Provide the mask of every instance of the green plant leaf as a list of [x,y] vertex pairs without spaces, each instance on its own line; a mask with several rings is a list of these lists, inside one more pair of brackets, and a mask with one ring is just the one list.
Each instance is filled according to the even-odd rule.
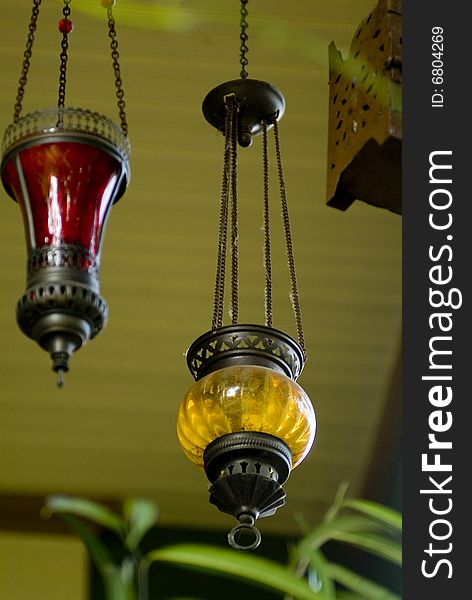
[[400,532],[402,531],[402,515],[398,511],[372,501],[364,500],[345,500],[342,505],[343,506],[354,510],[379,521],[391,527]]
[[334,583],[329,575],[328,566],[328,562],[321,551],[313,551],[309,557],[309,568],[313,569],[316,573],[319,584],[318,592],[319,591],[323,592],[327,600],[336,600],[336,592]]
[[285,568],[272,561],[255,556],[241,554],[233,550],[225,549],[203,545],[188,545],[184,544],[165,547],[151,552],[146,557],[148,562],[159,561],[205,571],[217,575],[245,580],[256,585],[281,592],[299,600],[327,600],[327,596],[323,593],[312,592],[305,581],[298,578]]
[[130,550],[134,551],[144,536],[156,523],[158,515],[158,510],[156,504],[149,500],[138,498],[126,499],[123,506],[123,510],[128,532],[125,541],[125,543]]
[[330,522],[336,518],[341,508],[344,501],[349,488],[349,482],[343,481],[339,485],[337,490],[333,501],[331,505],[328,509],[323,519],[324,522]]
[[134,561],[132,557],[125,557],[121,565],[120,574],[120,578],[122,582],[125,587],[131,587],[134,583],[135,565]]
[[82,540],[98,570],[104,579],[108,578],[113,571],[119,572],[104,544],[99,540],[81,520],[76,517],[69,514],[59,514],[59,516],[78,536]]
[[59,495],[51,495],[46,498],[45,506],[42,511],[42,516],[49,516],[53,514],[64,514],[66,513],[84,518],[113,531],[123,538],[125,534],[125,525],[124,520],[105,507],[99,504],[84,498]]
[[390,561],[400,566],[402,565],[402,553],[401,544],[385,536],[368,533],[357,534],[357,533],[338,532],[332,535],[332,539],[344,542],[367,551]]
[[326,542],[339,534],[352,532],[357,533],[373,531],[382,531],[382,526],[377,522],[364,516],[358,515],[348,515],[344,516],[340,516],[331,521],[322,523],[302,539],[295,548],[295,556],[309,558],[311,552],[318,549]]
[[115,569],[104,578],[105,588],[105,592],[107,600],[138,600],[138,594],[134,587],[134,585],[123,581],[122,573],[122,569]]
[[294,519],[303,535],[307,534],[312,528],[312,527],[307,520],[304,515],[300,513],[296,513],[294,516]]
[[337,564],[329,563],[329,573],[332,578],[339,583],[367,600],[402,600],[399,596],[395,594],[388,589],[373,582]]

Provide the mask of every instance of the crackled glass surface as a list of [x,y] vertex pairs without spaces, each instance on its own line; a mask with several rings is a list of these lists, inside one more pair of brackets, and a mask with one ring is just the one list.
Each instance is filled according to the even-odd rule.
[[309,452],[314,441],[316,428],[316,417],[310,400],[302,388],[288,377],[271,369],[257,366],[235,366],[218,370],[197,381],[187,393],[180,406],[177,424],[177,431],[180,443],[187,457],[198,466],[203,466],[203,452],[210,442],[225,434],[243,431],[252,431],[268,433],[281,439],[291,448],[293,468],[299,464]]

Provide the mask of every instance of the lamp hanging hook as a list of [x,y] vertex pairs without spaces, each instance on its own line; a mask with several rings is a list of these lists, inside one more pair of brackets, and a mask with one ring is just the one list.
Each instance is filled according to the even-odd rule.
[[[261,536],[260,532],[254,524],[255,521],[253,516],[249,514],[243,514],[239,516],[239,524],[232,528],[228,535],[228,542],[231,547],[237,550],[244,551],[255,550],[260,544],[261,540]],[[245,541],[245,544],[240,542]]]

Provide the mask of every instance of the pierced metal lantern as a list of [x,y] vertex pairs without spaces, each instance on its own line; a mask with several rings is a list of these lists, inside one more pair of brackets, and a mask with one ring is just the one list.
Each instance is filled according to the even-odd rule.
[[[239,522],[228,534],[229,544],[239,550],[253,550],[259,545],[262,536],[254,524],[257,518],[273,515],[285,502],[284,484],[292,470],[306,457],[315,440],[316,418],[311,401],[296,381],[304,366],[305,350],[291,233],[277,124],[285,109],[284,97],[278,89],[267,82],[247,79],[247,60],[247,0],[241,2],[241,79],[223,83],[209,92],[203,103],[203,113],[208,122],[224,134],[225,142],[213,318],[210,330],[196,339],[187,351],[187,364],[196,382],[187,393],[180,406],[177,423],[177,433],[182,449],[191,462],[204,470],[210,482],[210,502],[220,510],[235,517]],[[237,158],[237,146],[250,147],[253,137],[260,134],[263,138],[263,168],[264,190],[263,208],[265,287],[265,324],[239,324]],[[268,131],[273,126],[282,214],[290,277],[291,297],[299,341],[272,326],[272,278],[269,197]],[[230,303],[231,325],[223,325],[225,282],[228,243],[230,247],[231,298]]]
[[13,122],[4,133],[2,149],[1,178],[7,193],[18,202],[23,217],[28,256],[26,289],[17,305],[17,319],[20,329],[51,355],[53,370],[58,373],[58,385],[62,386],[64,373],[68,370],[70,356],[104,327],[107,316],[107,306],[99,292],[99,265],[105,227],[111,207],[123,194],[129,180],[129,146],[116,43],[116,35],[111,2],[106,3],[121,123],[120,127],[104,116],[86,109],[65,107],[68,36],[73,29],[70,17],[70,0],[64,2],[63,17],[59,22],[59,30],[62,34],[58,105],[54,108],[35,111],[20,117],[40,2],[34,0],[26,52],[14,112]]
[[402,0],[378,0],[377,5],[366,19],[361,22],[353,38],[348,56],[345,60],[333,41],[329,46],[329,110],[327,176],[327,205],[345,211],[356,199],[401,214],[402,210]]

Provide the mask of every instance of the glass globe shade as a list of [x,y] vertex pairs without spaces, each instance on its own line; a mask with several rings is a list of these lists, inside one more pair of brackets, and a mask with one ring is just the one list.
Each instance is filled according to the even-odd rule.
[[264,432],[283,440],[292,452],[292,469],[303,460],[313,445],[316,429],[316,418],[312,403],[302,388],[287,376],[269,368],[257,366],[231,366],[213,372],[198,380],[189,390],[180,405],[177,422],[177,430],[179,441],[186,456],[196,465],[202,467],[204,463],[203,454],[206,447],[215,439],[226,434],[244,431]]

